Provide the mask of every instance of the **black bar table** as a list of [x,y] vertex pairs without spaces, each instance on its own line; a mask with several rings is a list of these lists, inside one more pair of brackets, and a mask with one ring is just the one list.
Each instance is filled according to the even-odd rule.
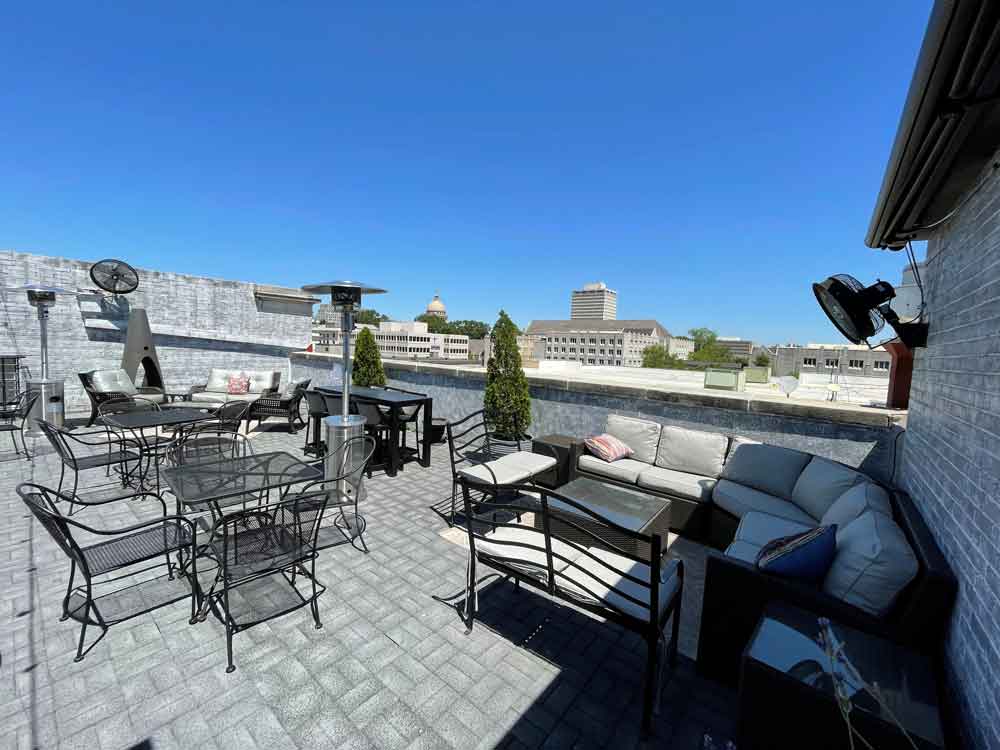
[[[400,452],[400,412],[403,407],[415,406],[423,410],[422,444],[418,459],[422,467],[429,467],[431,458],[431,436],[433,425],[433,399],[427,395],[388,389],[351,386],[350,395],[352,401],[363,401],[390,409],[390,455],[386,470],[387,476],[395,476],[403,462]],[[342,397],[342,389],[336,386],[331,387],[318,387],[314,390]]]

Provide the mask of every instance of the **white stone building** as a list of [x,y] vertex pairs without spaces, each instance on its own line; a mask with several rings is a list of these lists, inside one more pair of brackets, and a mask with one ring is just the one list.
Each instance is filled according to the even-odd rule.
[[655,320],[614,320],[610,321],[592,320],[546,321],[532,321],[526,332],[528,336],[542,336],[545,342],[544,355],[545,360],[575,361],[585,365],[605,365],[631,367],[642,367],[642,350],[651,345],[667,345],[671,339],[669,332]]
[[[382,357],[386,359],[468,359],[469,349],[469,338],[464,335],[440,334],[430,333],[426,323],[418,321],[387,321],[375,326],[363,324],[356,326],[351,335],[351,352],[353,357],[356,338],[362,327],[372,331]],[[342,331],[338,325],[316,325],[313,330],[314,351],[341,354],[343,344]]]

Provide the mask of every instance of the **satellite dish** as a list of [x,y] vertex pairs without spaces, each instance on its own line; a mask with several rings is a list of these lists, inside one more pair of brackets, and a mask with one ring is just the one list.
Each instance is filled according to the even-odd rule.
[[777,379],[777,384],[781,391],[788,397],[798,388],[799,384],[798,379],[792,376],[784,376]]
[[90,276],[93,282],[101,289],[116,295],[123,295],[131,293],[138,287],[139,279],[137,271],[124,261],[113,259],[104,259],[93,264],[90,270]]

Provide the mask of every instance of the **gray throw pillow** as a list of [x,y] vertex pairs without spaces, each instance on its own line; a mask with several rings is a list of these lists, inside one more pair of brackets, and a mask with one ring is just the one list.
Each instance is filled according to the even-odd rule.
[[814,456],[804,469],[796,482],[790,500],[819,521],[841,495],[856,484],[865,480],[865,475],[839,463],[823,458]]
[[612,414],[608,416],[605,432],[617,438],[633,450],[633,459],[650,464],[654,463],[660,436],[661,426],[655,422]]
[[725,479],[789,500],[796,482],[812,456],[803,452],[776,446],[753,442],[743,438],[735,438],[721,476]]
[[843,528],[867,511],[878,512],[892,519],[892,511],[891,502],[887,492],[880,486],[870,481],[863,481],[853,486],[846,491],[835,501],[821,518],[820,525],[827,525],[836,524],[839,528]]
[[673,426],[662,426],[655,464],[663,468],[717,478],[722,471],[729,440],[725,435]]

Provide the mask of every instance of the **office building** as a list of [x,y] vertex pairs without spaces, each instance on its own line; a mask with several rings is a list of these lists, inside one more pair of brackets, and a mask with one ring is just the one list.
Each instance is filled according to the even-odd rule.
[[[469,339],[466,335],[436,334],[428,332],[427,324],[419,321],[386,321],[377,326],[367,325],[358,325],[351,335],[351,351],[353,355],[357,335],[361,328],[367,328],[372,331],[382,357],[386,359],[452,359],[467,360],[469,355]],[[338,325],[318,325],[313,328],[314,351],[341,354],[343,344],[342,331]]]
[[544,360],[576,361],[586,365],[641,367],[643,350],[650,345],[667,345],[671,338],[669,332],[655,320],[546,320],[532,322],[525,333],[529,336],[538,336],[544,339]]
[[751,341],[741,339],[737,337],[720,337],[716,339],[716,343],[727,350],[734,359],[740,360],[744,360],[750,363],[755,349],[755,344]]
[[571,297],[571,320],[615,320],[617,316],[617,292],[608,288],[604,282],[597,282],[584,285],[583,289],[573,291]]
[[880,347],[872,349],[865,345],[810,343],[804,346],[794,345],[776,346],[775,356],[771,364],[773,375],[779,376],[801,374],[812,374],[847,375],[888,378],[891,364],[891,356],[886,350]]
[[695,343],[692,339],[675,337],[671,336],[667,344],[668,354],[683,360],[687,359],[695,352]]

